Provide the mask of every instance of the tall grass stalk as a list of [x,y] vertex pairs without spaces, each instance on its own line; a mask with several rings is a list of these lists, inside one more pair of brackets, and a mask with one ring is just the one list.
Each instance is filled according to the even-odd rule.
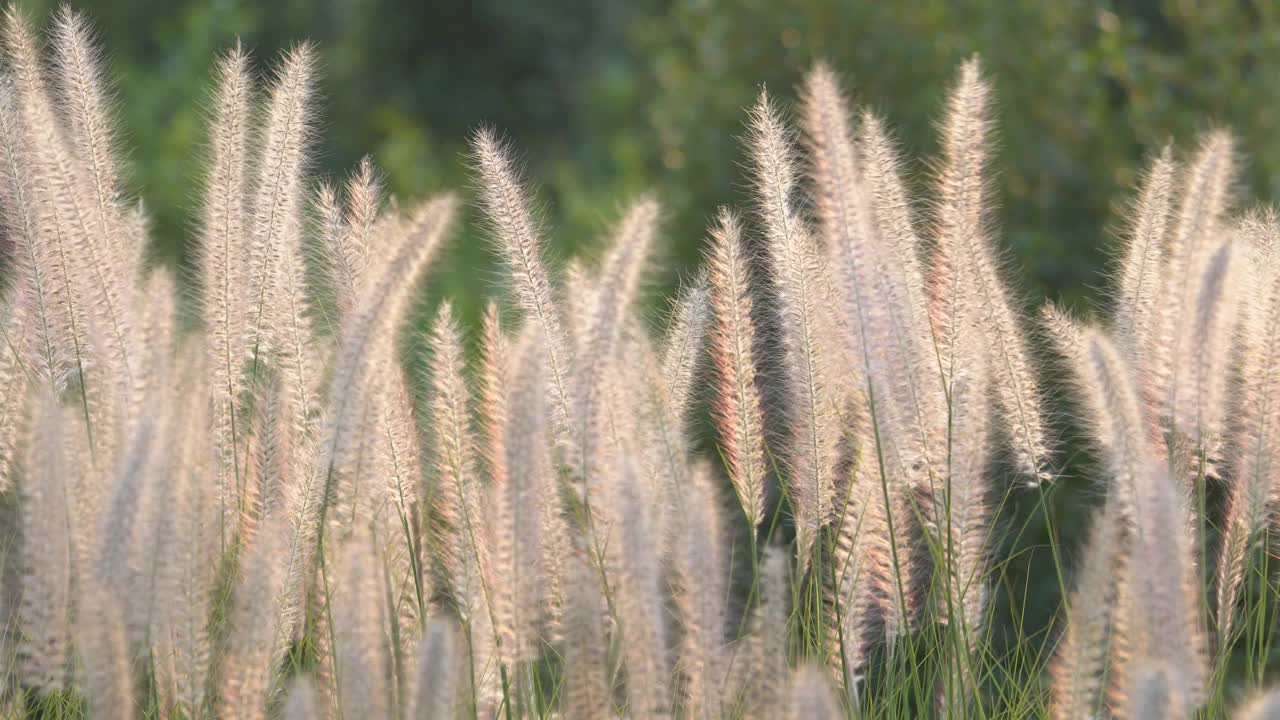
[[[702,269],[690,275],[660,330],[647,322],[645,287],[666,244],[660,189],[626,201],[595,262],[573,257],[562,270],[510,143],[490,127],[473,136],[476,205],[504,271],[474,343],[445,298],[424,314],[419,289],[454,232],[457,198],[389,199],[372,157],[337,182],[317,177],[311,161],[320,123],[315,49],[306,43],[284,53],[264,90],[238,45],[216,61],[191,278],[149,265],[146,213],[122,188],[127,169],[109,73],[86,17],[64,8],[43,33],[10,8],[0,40],[0,220],[8,239],[0,317],[0,709],[3,717],[742,718],[1268,717],[1277,701],[1265,692],[1280,612],[1270,547],[1280,482],[1280,275],[1274,267],[1280,220],[1266,208],[1236,213],[1238,149],[1229,132],[1211,129],[1188,155],[1163,147],[1143,176],[1118,245],[1108,305],[1086,321],[1049,305],[1033,320],[1004,259],[992,192],[994,89],[975,57],[962,63],[940,110],[938,155],[921,174],[895,141],[887,118],[851,103],[839,75],[821,63],[804,77],[795,114],[767,91],[744,114],[749,204],[715,212]],[[1060,509],[1082,497],[1101,498],[1079,548]],[[1045,357],[1068,379],[1063,397],[1050,397]]]

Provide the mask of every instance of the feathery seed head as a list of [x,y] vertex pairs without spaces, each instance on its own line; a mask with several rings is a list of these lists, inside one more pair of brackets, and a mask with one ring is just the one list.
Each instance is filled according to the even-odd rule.
[[456,632],[452,624],[442,619],[433,619],[428,625],[421,641],[421,648],[418,655],[416,685],[413,704],[409,717],[420,718],[448,718],[453,716],[459,693],[459,652],[457,647]]
[[[1119,270],[1119,286],[1116,291],[1115,330],[1132,362],[1138,364],[1147,361],[1156,350],[1152,345],[1161,310],[1156,304],[1159,296],[1166,240],[1168,235],[1174,198],[1174,184],[1178,168],[1172,156],[1172,149],[1167,145],[1153,161],[1144,178],[1140,192],[1132,210],[1126,245]],[[1146,393],[1153,389],[1144,387]]]
[[790,680],[790,705],[787,717],[796,720],[807,718],[815,720],[836,720],[844,715],[825,673],[818,666],[806,665],[793,671]]
[[710,350],[715,381],[715,393],[712,403],[713,415],[729,476],[748,522],[755,528],[764,519],[764,487],[766,471],[762,404],[757,384],[754,356],[756,340],[752,310],[748,264],[738,219],[732,211],[723,208],[712,232],[712,243],[707,261],[712,317],[710,333]]
[[1247,703],[1238,711],[1236,716],[1242,720],[1273,720],[1280,717],[1280,691],[1273,689]]
[[1096,716],[1103,701],[1103,680],[1107,659],[1108,638],[1112,631],[1114,607],[1118,599],[1116,575],[1123,573],[1124,553],[1124,527],[1120,520],[1117,503],[1108,501],[1099,516],[1094,519],[1071,599],[1066,630],[1051,667],[1054,717],[1063,720]]
[[499,253],[510,273],[510,281],[520,305],[541,330],[549,362],[549,389],[556,414],[557,439],[571,460],[576,456],[575,421],[577,403],[572,390],[573,367],[572,348],[544,261],[540,227],[532,212],[518,173],[508,150],[492,128],[481,128],[474,136],[472,146],[485,214],[492,228]]
[[816,248],[796,208],[794,154],[790,132],[764,90],[751,115],[748,143],[755,165],[754,183],[758,211],[765,231],[769,265],[776,293],[776,308],[780,329],[787,397],[793,408],[789,418],[792,448],[785,459],[788,472],[787,491],[796,520],[798,554],[806,563],[820,529],[831,518],[833,489],[831,471],[834,465],[837,427],[833,421],[832,399],[829,395],[831,349],[820,331],[818,308],[825,299],[821,294],[828,285]]
[[1237,308],[1244,279],[1244,259],[1234,240],[1227,240],[1214,250],[1203,267],[1203,274],[1198,284],[1194,317],[1189,328],[1194,355],[1184,366],[1188,370],[1181,376],[1186,388],[1175,388],[1174,421],[1178,430],[1189,434],[1196,445],[1212,460],[1216,458],[1228,410],[1228,382],[1232,357],[1236,347]]
[[964,62],[948,99],[945,118],[940,129],[942,150],[935,214],[936,249],[933,265],[934,323],[942,332],[944,372],[949,373],[966,364],[957,349],[964,333],[981,333],[982,341],[968,346],[984,352],[1000,420],[1012,442],[1011,449],[1015,463],[1033,485],[1050,477],[1047,424],[1043,414],[1041,390],[1014,301],[1001,273],[999,249],[986,227],[986,170],[989,158],[988,148],[990,92],[976,57]]
[[677,437],[684,438],[688,433],[683,421],[690,408],[694,380],[701,362],[708,325],[711,321],[710,293],[706,273],[702,272],[689,282],[674,304],[667,329],[661,362],[663,376],[667,381],[666,398],[671,412],[680,423],[674,432]]

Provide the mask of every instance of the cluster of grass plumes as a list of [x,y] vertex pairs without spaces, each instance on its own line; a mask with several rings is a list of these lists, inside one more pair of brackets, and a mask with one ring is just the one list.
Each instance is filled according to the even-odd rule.
[[[415,290],[448,237],[456,202],[448,193],[403,207],[385,198],[375,166],[366,160],[339,187],[310,176],[315,60],[305,44],[286,53],[263,88],[238,48],[217,63],[194,276],[184,283],[145,261],[146,213],[122,194],[108,82],[84,19],[64,10],[53,19],[48,51],[20,13],[5,14],[0,82],[0,200],[7,239],[0,364],[0,706],[8,717],[847,717],[1170,717],[1275,715],[1275,697],[1255,697],[1269,658],[1277,595],[1267,565],[1279,423],[1273,375],[1280,333],[1275,217],[1263,211],[1228,218],[1233,150],[1225,133],[1209,134],[1183,170],[1170,151],[1157,158],[1134,210],[1109,330],[1087,327],[1052,309],[1042,323],[1079,386],[1079,402],[1101,458],[1100,507],[1057,632],[993,639],[1000,588],[1008,501],[1032,496],[1048,525],[1056,448],[1028,320],[1004,276],[986,194],[991,92],[975,60],[963,64],[942,116],[940,148],[925,201],[910,197],[895,143],[879,116],[852,112],[832,71],[815,67],[803,85],[798,132],[764,92],[747,119],[752,205],[717,213],[704,269],[686,284],[660,333],[648,328],[639,301],[661,224],[657,199],[638,197],[620,217],[597,267],[571,264],[561,282],[545,258],[544,230],[508,147],[487,129],[474,136],[475,181],[515,312],[487,309],[472,351],[447,302],[419,324]],[[1049,554],[1063,596],[1070,572],[1051,532]],[[713,431],[704,443],[697,418],[707,408]]]
[[[1254,687],[1262,682],[1271,651],[1277,590],[1269,566],[1274,507],[1280,488],[1273,459],[1277,453],[1275,347],[1280,307],[1274,249],[1280,230],[1274,211],[1259,208],[1231,215],[1236,155],[1229,133],[1207,132],[1194,152],[1180,162],[1168,147],[1153,160],[1133,207],[1123,249],[1117,260],[1110,327],[1088,327],[1051,306],[1044,309],[1045,322],[1072,374],[1108,481],[1068,611],[1067,633],[1053,668],[1056,713],[1061,717],[1097,716],[1106,705],[1133,717],[1185,718],[1223,711],[1233,671]],[[1275,712],[1275,701],[1257,701],[1244,715],[1266,718]]]

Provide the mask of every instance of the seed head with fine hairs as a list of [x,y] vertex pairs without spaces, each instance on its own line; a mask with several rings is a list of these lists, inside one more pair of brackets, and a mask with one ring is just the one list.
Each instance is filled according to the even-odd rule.
[[786,462],[788,495],[796,519],[798,556],[806,563],[819,532],[829,519],[833,493],[831,473],[834,464],[835,436],[832,399],[827,393],[830,380],[830,349],[819,329],[818,310],[826,284],[813,240],[797,209],[797,178],[791,134],[767,92],[762,92],[751,114],[748,145],[753,161],[755,198],[766,241],[769,271],[777,294],[775,301],[780,330],[786,391],[793,410],[789,413],[790,439]]
[[942,336],[944,372],[951,373],[964,362],[956,356],[960,334],[967,332],[973,315],[977,313],[989,370],[1001,421],[1012,441],[1011,450],[1019,469],[1034,483],[1048,476],[1048,442],[1039,384],[1012,297],[1002,277],[999,252],[988,226],[987,168],[989,164],[989,143],[991,90],[976,58],[964,62],[947,101],[946,113],[940,128],[942,155],[938,172],[935,216],[937,249],[933,264],[935,304],[934,321]]
[[723,210],[719,218],[719,225],[713,232],[713,245],[708,260],[712,318],[710,344],[713,371],[716,378],[715,394],[712,404],[716,425],[730,478],[744,513],[751,525],[758,526],[764,518],[766,464],[762,406],[757,383],[754,355],[757,342],[753,322],[747,261],[738,220],[731,211]]
[[[423,321],[420,282],[443,248],[456,200],[446,193],[415,202],[392,196],[372,157],[335,182],[317,177],[319,51],[306,43],[282,54],[260,93],[249,54],[237,45],[214,63],[188,278],[148,251],[154,223],[131,186],[108,63],[85,16],[61,8],[43,33],[11,7],[0,36],[0,205],[6,282],[0,298],[0,713],[76,717],[485,717],[648,718],[905,716],[1184,718],[1275,715],[1263,688],[1275,593],[1266,566],[1279,493],[1280,293],[1275,210],[1234,213],[1237,148],[1227,131],[1210,130],[1186,158],[1170,147],[1154,155],[1127,221],[1105,318],[1084,322],[1051,305],[1041,311],[1045,348],[1028,334],[1001,257],[991,193],[993,90],[974,59],[962,64],[940,121],[940,156],[922,184],[885,116],[849,104],[837,73],[821,63],[805,77],[796,111],[804,142],[794,139],[783,104],[763,91],[747,117],[748,207],[717,212],[702,267],[690,272],[657,329],[646,283],[664,278],[661,191],[632,197],[601,244],[599,263],[572,257],[561,274],[512,150],[489,128],[472,138],[478,203],[504,270],[477,327],[468,325],[474,305],[432,284],[433,319]],[[1087,439],[1067,464],[1100,500],[1080,551],[1063,544],[1059,520],[1080,492],[1036,485],[1053,474],[1051,436],[1061,428]],[[1056,356],[1067,378],[1060,423],[1042,392],[1039,355]],[[1057,591],[1068,597],[1042,628],[1021,611]],[[1058,585],[1032,586],[1052,562]]]

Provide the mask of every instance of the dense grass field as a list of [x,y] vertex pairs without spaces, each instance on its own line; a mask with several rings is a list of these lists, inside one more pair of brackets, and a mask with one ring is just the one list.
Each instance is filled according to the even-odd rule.
[[[489,127],[473,135],[474,187],[411,201],[387,199],[372,158],[335,183],[311,172],[318,113],[314,48],[299,44],[259,80],[239,47],[217,58],[192,278],[150,261],[146,206],[124,194],[111,86],[86,18],[62,10],[44,37],[14,10],[5,14],[0,62],[0,200],[5,291],[0,305],[0,713],[9,718],[658,718],[1280,718],[1280,692],[1268,696],[1279,598],[1271,541],[1280,475],[1280,218],[1240,196],[1234,181],[1244,154],[1227,130],[1208,131],[1192,149],[1154,148],[1105,279],[1109,301],[1090,322],[1049,304],[1030,317],[1005,266],[989,179],[993,94],[977,58],[962,64],[939,108],[939,154],[920,183],[907,183],[893,132],[878,115],[851,105],[839,74],[820,64],[806,76],[796,108],[781,107],[765,90],[744,116],[750,206],[714,210],[706,256],[655,327],[641,300],[662,228],[661,187],[624,205],[597,263],[547,258],[547,228],[510,142]],[[465,329],[446,300],[424,313],[419,294],[466,201],[484,218],[508,296]],[[1057,489],[1067,471],[1089,478],[1087,540],[1065,543]]]

